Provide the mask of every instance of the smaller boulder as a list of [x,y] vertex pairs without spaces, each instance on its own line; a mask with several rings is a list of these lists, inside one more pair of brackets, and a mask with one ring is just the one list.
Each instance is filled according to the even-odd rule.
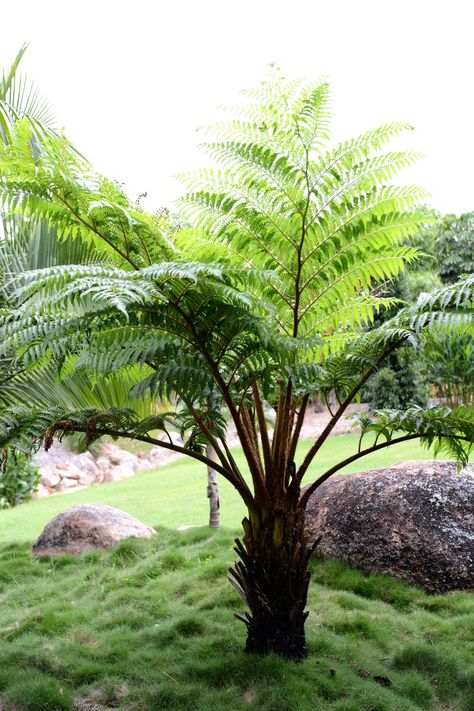
[[45,468],[43,468],[41,476],[41,484],[46,487],[53,488],[57,486],[61,482],[61,477],[55,471]]
[[143,524],[127,513],[106,505],[90,504],[73,506],[57,516],[49,522],[42,533],[33,546],[33,553],[36,557],[67,555],[79,555],[85,552],[97,549],[108,548],[120,541],[131,537],[140,538],[149,538],[156,534],[154,529]]

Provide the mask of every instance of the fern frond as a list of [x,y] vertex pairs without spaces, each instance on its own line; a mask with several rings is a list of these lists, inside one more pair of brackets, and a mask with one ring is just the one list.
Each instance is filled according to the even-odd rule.
[[[279,323],[287,335],[314,333],[320,324],[325,325],[336,301],[351,302],[354,319],[347,322],[346,328],[373,320],[365,300],[358,309],[358,296],[369,293],[377,283],[396,277],[407,263],[416,258],[416,251],[401,245],[419,226],[426,216],[413,208],[426,197],[423,190],[390,184],[397,173],[417,160],[418,154],[411,151],[381,152],[387,142],[409,127],[403,124],[388,124],[332,149],[327,148],[330,109],[327,84],[286,83],[277,73],[270,81],[248,96],[259,101],[234,109],[242,118],[211,128],[219,140],[204,144],[203,148],[219,166],[216,170],[207,169],[192,176],[188,182],[192,190],[180,203],[185,213],[199,229],[200,249],[204,250],[205,234],[209,245],[217,243],[232,251],[236,261],[243,259],[258,269],[273,270],[280,282],[266,285],[265,297],[273,302]],[[332,325],[339,329],[343,324],[339,321]]]
[[41,134],[32,141],[33,131],[30,120],[19,120],[11,130],[9,143],[0,146],[0,203],[6,211],[17,212],[26,217],[44,221],[56,228],[61,239],[80,238],[89,242],[94,248],[103,250],[121,266],[139,268],[170,257],[175,253],[172,243],[160,229],[159,220],[147,216],[128,201],[117,185],[98,176],[84,158],[77,153],[66,139],[53,133]]
[[371,415],[355,415],[353,419],[362,427],[362,438],[371,432],[376,435],[376,441],[381,437],[389,441],[401,433],[418,436],[422,445],[428,448],[434,446],[436,455],[443,452],[463,465],[468,463],[470,454],[474,445],[474,407],[465,406],[452,410],[447,407],[437,407],[425,409],[418,407],[412,407],[403,411],[391,410],[377,410]]

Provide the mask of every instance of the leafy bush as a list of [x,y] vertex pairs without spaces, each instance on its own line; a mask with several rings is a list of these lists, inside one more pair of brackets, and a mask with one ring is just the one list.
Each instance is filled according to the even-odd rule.
[[402,348],[389,359],[389,364],[375,373],[368,381],[362,393],[362,399],[370,404],[373,409],[406,407],[412,404],[423,406],[427,403],[428,390],[421,369],[421,362],[418,354],[406,348]]
[[464,335],[452,331],[448,332],[432,333],[425,338],[425,345],[424,352],[426,375],[428,382],[434,386],[437,397],[451,407],[455,407],[464,404],[474,403],[474,346],[472,336]]
[[39,483],[39,473],[38,468],[33,465],[28,457],[20,451],[14,454],[9,453],[0,476],[0,508],[9,508],[28,500],[37,488]]
[[371,407],[375,409],[390,408],[398,409],[400,406],[400,400],[398,392],[399,389],[395,372],[390,367],[384,367],[371,377],[363,393],[363,399],[370,403]]

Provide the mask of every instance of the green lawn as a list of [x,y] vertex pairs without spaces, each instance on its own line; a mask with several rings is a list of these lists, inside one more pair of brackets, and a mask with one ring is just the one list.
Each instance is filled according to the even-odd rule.
[[[233,615],[244,608],[241,600],[226,579],[226,572],[234,557],[232,546],[243,510],[229,486],[222,484],[222,518],[225,528],[215,533],[205,527],[179,532],[174,529],[181,524],[206,524],[205,474],[201,466],[182,459],[158,471],[145,473],[123,482],[98,486],[72,495],[52,497],[0,513],[0,711],[154,711],[160,709],[186,711],[237,711],[247,709],[266,711],[468,711],[474,710],[474,599],[468,592],[435,597],[389,578],[363,575],[334,561],[312,562],[313,576],[309,591],[307,632],[309,659],[300,665],[274,657],[251,657],[243,653],[244,627]],[[79,502],[103,502],[120,508],[159,528],[152,541],[128,540],[111,551],[93,552],[80,558],[32,559],[31,541],[54,514]],[[331,438],[312,473],[319,473],[355,448],[354,434]],[[414,444],[370,459],[364,468],[386,465],[401,460],[428,456]]]
[[[138,474],[133,479],[93,487],[73,494],[61,495],[29,503],[17,508],[0,511],[0,541],[29,541],[37,537],[47,522],[64,509],[79,503],[103,503],[125,510],[149,525],[176,528],[182,525],[205,525],[207,521],[206,476],[205,468],[194,460],[182,459],[157,470]],[[417,459],[432,459],[432,454],[419,446],[418,442],[410,442],[389,448],[352,464],[344,471],[351,472],[386,466],[406,460]],[[332,437],[328,440],[308,473],[305,481],[309,482],[339,460],[347,457],[357,450],[358,437],[355,433]],[[234,528],[239,525],[244,512],[242,504],[236,492],[220,477],[221,525]],[[309,447],[310,442],[301,442],[300,458]],[[241,453],[237,450],[235,454],[237,461],[242,462]]]
[[383,577],[366,577],[335,562],[315,563],[309,592],[307,634],[310,658],[300,665],[274,657],[251,657],[243,653],[244,627],[234,616],[244,605],[226,579],[226,570],[233,559],[232,532],[203,528],[180,532],[159,529],[154,541],[126,540],[111,551],[40,561],[31,558],[29,543],[0,545],[0,708],[4,711],[112,711],[154,711],[158,709],[188,711],[243,711],[247,708],[262,711],[471,711],[474,707],[474,601],[468,593],[431,597],[411,587]]

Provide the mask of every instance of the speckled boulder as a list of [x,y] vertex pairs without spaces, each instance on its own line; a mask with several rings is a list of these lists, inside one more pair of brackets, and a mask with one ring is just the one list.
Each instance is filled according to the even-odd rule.
[[42,533],[33,546],[33,554],[38,557],[47,556],[72,555],[78,555],[84,552],[102,548],[109,548],[121,540],[132,537],[141,538],[149,538],[155,534],[154,529],[143,524],[128,514],[110,506],[93,504],[73,506],[57,516],[49,522]]
[[325,558],[333,557],[370,573],[387,574],[425,588],[428,592],[437,593],[460,589],[474,590],[474,476],[470,467],[460,474],[453,462],[407,462],[393,467],[329,479],[312,495],[308,503],[306,522],[307,530],[312,538],[322,536],[315,555]]

